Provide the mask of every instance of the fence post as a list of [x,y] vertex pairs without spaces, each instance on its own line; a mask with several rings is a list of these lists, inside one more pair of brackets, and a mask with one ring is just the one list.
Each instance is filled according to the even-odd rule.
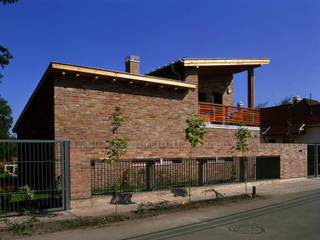
[[245,171],[246,166],[246,162],[244,157],[239,157],[239,161],[240,175],[240,182],[245,182],[246,176],[246,169]]
[[198,160],[199,162],[199,172],[198,170],[199,184],[202,185],[206,185],[208,180],[207,167],[207,159],[202,159]]
[[149,160],[151,161],[147,161],[147,167],[146,171],[147,175],[147,190],[150,191],[154,190],[155,186],[155,161],[153,160]]
[[69,145],[69,141],[63,141],[64,157],[63,162],[64,160],[64,167],[63,171],[64,177],[64,183],[65,189],[62,190],[64,190],[65,198],[65,210],[69,210],[70,208],[70,160]]

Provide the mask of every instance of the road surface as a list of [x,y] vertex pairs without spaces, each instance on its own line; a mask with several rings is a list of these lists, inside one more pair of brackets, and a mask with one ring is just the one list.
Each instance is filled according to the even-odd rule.
[[109,239],[116,240],[158,240],[162,239],[179,240],[185,240],[234,239],[240,240],[245,239],[271,239],[275,240],[279,239],[302,240],[313,239],[320,240],[320,189],[310,191],[288,194],[260,200],[254,200],[228,204],[221,206],[215,206],[176,213],[168,214],[155,217],[118,223],[102,228],[97,228],[81,229],[36,236],[31,237],[31,239],[38,239],[59,240],[63,239],[74,240],[86,239],[87,240],[105,240]]

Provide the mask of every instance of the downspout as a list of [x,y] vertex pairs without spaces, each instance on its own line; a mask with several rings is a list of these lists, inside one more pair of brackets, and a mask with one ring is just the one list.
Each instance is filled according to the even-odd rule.
[[171,69],[174,74],[178,77],[178,80],[182,81],[181,75],[177,72],[176,72],[174,68],[174,64],[171,64]]

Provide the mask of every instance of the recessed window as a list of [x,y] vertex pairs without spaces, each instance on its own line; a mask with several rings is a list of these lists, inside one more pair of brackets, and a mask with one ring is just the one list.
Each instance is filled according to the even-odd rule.
[[213,93],[212,96],[212,103],[218,104],[222,104],[222,94],[220,93]]

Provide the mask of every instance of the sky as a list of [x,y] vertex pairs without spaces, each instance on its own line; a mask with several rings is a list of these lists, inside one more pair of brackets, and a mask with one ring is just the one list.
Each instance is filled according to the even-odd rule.
[[[15,123],[49,64],[53,61],[120,71],[124,71],[124,58],[130,54],[140,56],[140,72],[145,73],[183,57],[196,58],[271,58],[271,63],[255,70],[255,104],[268,102],[270,106],[277,103],[287,96],[309,97],[311,92],[314,99],[320,100],[320,70],[319,66],[320,48],[320,0],[227,0],[221,1],[207,0],[98,0],[94,1],[74,0],[49,0],[33,1],[22,0],[12,5],[0,5],[0,44],[8,48],[15,58],[1,71],[4,76],[0,85],[0,95],[8,101],[12,109]],[[234,85],[235,105],[239,100],[247,104],[247,73],[234,74]]]

